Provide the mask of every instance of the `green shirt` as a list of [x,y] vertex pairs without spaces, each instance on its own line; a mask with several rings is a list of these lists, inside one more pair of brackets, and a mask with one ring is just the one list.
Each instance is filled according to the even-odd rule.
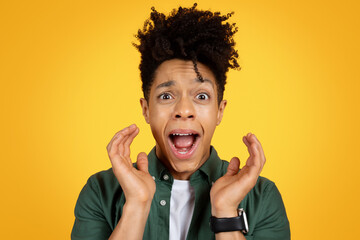
[[[71,235],[72,240],[97,240],[108,239],[120,219],[125,201],[125,196],[111,168],[91,176],[82,190],[77,201],[75,209],[75,221]],[[289,223],[281,196],[277,188],[273,182],[263,177],[259,177],[255,186],[246,196],[239,206],[246,211],[249,227],[249,231],[245,236],[247,240],[253,239],[260,240],[281,240],[290,239]],[[214,233],[210,231],[209,220],[211,215],[210,190],[213,183],[227,172],[228,162],[220,159],[212,146],[209,159],[190,177],[190,183],[195,191],[195,206],[187,238],[189,240],[206,240],[215,239]],[[161,240],[169,239],[170,198],[173,178],[169,172],[156,156],[154,147],[148,155],[149,165],[149,173],[154,177],[156,184],[156,190],[144,232],[143,240]]]

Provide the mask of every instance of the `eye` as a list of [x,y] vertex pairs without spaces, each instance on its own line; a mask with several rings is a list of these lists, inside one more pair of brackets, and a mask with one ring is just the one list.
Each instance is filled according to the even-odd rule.
[[162,100],[166,100],[174,98],[168,93],[163,93],[159,95],[158,98]]
[[209,95],[205,93],[201,93],[197,95],[196,98],[200,100],[208,100],[209,99]]

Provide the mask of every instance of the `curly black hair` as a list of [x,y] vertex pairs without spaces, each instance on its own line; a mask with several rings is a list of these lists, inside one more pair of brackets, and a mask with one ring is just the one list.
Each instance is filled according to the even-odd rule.
[[194,65],[194,69],[199,79],[203,80],[197,68],[197,61],[209,67],[215,75],[216,79],[218,94],[218,103],[222,101],[226,80],[226,72],[231,68],[236,69],[240,69],[238,62],[237,63],[238,53],[234,48],[235,44],[233,36],[237,31],[236,23],[231,24],[225,21],[231,17],[233,12],[223,15],[218,12],[205,11],[196,9],[196,3],[190,8],[186,8],[180,7],[172,11],[168,17],[161,13],[157,12],[153,6],[150,18],[145,21],[143,29],[139,29],[136,37],[140,42],[140,44],[132,44],[137,48],[141,54],[141,62],[139,66],[142,82],[142,89],[146,100],[149,101],[150,89],[154,79],[154,74],[157,68],[162,62],[172,59],[191,60]]

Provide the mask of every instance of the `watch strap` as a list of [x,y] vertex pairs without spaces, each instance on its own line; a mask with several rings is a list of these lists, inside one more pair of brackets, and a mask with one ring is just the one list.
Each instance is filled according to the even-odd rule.
[[239,208],[238,210],[239,216],[230,218],[217,218],[213,216],[210,217],[210,222],[209,220],[210,228],[214,233],[224,232],[237,231],[242,231],[243,233],[247,233],[249,229],[248,228],[248,224],[246,214],[243,208]]
[[241,231],[245,230],[245,224],[242,216],[235,217],[231,218],[217,218],[212,216],[210,219],[210,226],[211,230],[215,233],[222,232],[237,231]]

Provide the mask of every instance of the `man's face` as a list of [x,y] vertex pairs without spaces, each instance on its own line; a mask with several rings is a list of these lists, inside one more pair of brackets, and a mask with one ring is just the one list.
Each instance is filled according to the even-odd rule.
[[186,61],[177,59],[173,59],[164,62],[158,67],[155,73],[154,80],[150,90],[149,103],[145,99],[141,99],[141,104],[146,122],[150,124],[153,135],[156,141],[156,155],[170,171],[175,179],[189,179],[191,175],[207,160],[210,154],[210,145],[213,134],[216,127],[221,121],[226,103],[225,99],[218,106],[217,97],[217,90],[215,77],[211,70],[205,65],[198,63],[198,69],[205,82],[202,82],[197,78],[192,61]]

